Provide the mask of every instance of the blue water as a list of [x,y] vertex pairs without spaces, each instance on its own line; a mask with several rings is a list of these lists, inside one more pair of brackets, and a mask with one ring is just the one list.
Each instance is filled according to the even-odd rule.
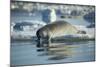
[[[35,21],[39,21],[40,22],[41,21],[45,23],[47,23],[49,22],[48,18],[46,15],[45,17],[46,12],[45,14],[42,13],[42,11],[37,11],[31,12],[31,16],[30,13],[23,11],[18,11],[14,10],[16,11],[11,11],[11,22],[14,22],[15,23],[29,21],[30,23],[30,21],[34,23]],[[89,22],[82,17],[83,18],[74,18],[70,19],[72,18],[67,18],[63,19],[63,20],[67,21],[72,24],[77,25],[81,25],[85,26],[90,25],[90,22]],[[59,19],[60,15],[59,14],[55,14],[57,15],[57,20],[61,19],[60,17]],[[42,18],[44,17],[45,19],[45,20]],[[93,19],[88,19],[91,20]],[[43,16],[41,15],[44,15],[44,16]],[[67,16],[66,14],[65,16]],[[47,14],[47,15],[48,15],[49,14]],[[48,21],[48,22],[47,22],[47,21]]]
[[12,42],[11,45],[11,65],[30,65],[45,64],[58,63],[62,63],[77,62],[81,62],[90,61],[94,61],[95,59],[95,43],[94,41],[80,42],[64,43],[52,43],[49,45],[54,45],[48,48],[46,47],[40,47],[42,48],[36,47],[37,43],[38,42],[32,41],[34,42]]

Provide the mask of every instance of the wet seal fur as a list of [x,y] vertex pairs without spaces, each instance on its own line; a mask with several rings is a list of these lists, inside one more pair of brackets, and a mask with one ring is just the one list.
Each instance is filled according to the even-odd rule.
[[61,20],[60,21],[56,21],[46,25],[38,30],[37,30],[36,34],[39,42],[41,43],[43,41],[47,42],[49,45],[51,42],[51,38],[53,38],[66,35],[69,34],[75,34],[79,32],[76,27],[65,21]]

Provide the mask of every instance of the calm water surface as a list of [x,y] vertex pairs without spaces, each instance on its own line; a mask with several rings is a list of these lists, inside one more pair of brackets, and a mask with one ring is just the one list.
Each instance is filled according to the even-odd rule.
[[90,61],[94,61],[95,59],[95,42],[93,41],[81,42],[77,42],[67,43],[69,42],[61,43],[53,43],[49,44],[53,46],[48,47],[43,47],[39,48],[35,45],[37,45],[37,42],[33,41],[31,42],[12,42],[11,45],[11,65],[33,65],[42,64],[61,63],[77,62]]

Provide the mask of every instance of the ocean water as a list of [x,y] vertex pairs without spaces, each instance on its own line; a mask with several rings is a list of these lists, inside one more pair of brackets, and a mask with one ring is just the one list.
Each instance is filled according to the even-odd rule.
[[[30,13],[21,11],[18,11],[14,10],[16,11],[11,11],[11,23],[15,23],[29,21],[30,23],[30,21],[34,23],[36,21],[40,21],[38,22],[43,21],[41,22],[47,23],[49,22],[45,22],[46,21],[48,21],[49,21],[47,16],[42,17],[44,16],[42,16],[42,12],[40,11],[34,11],[33,14],[32,12],[30,16]],[[58,21],[59,19],[62,20],[60,19],[67,21],[72,24],[75,25],[81,25],[86,26],[92,24],[83,18],[85,17],[77,18],[63,18],[63,19],[59,16],[61,15],[55,14],[58,16],[56,17]],[[42,20],[44,19],[42,18],[46,18],[45,19],[45,21]],[[92,19],[87,19],[90,20],[92,21]],[[66,14],[65,16],[67,16]],[[91,16],[91,15],[90,14],[90,16]],[[94,18],[93,17],[93,19],[94,19]]]
[[[37,42],[33,40],[34,41],[26,41],[22,42],[24,41],[18,42],[11,42],[11,53],[10,57],[11,61],[10,60],[11,64],[12,65],[16,66],[25,65],[31,65],[46,64],[59,63],[63,63],[82,62],[94,61],[95,59],[95,42],[93,41],[77,42],[71,42],[55,43],[57,42],[49,44],[51,46],[49,47],[37,47],[38,42]],[[42,45],[44,44],[39,44]]]

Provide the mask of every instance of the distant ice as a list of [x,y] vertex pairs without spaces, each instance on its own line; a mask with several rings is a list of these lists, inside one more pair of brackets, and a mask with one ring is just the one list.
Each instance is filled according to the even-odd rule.
[[[26,21],[24,22],[32,23],[32,25],[31,26],[27,25],[23,26],[24,25],[19,26],[23,29],[21,30],[14,29],[14,27],[16,24],[17,23],[12,23],[11,26],[11,37],[15,39],[18,38],[24,38],[29,39],[33,37],[34,36],[36,36],[36,31],[43,26],[47,24],[41,21]],[[21,21],[20,23],[22,23]]]

